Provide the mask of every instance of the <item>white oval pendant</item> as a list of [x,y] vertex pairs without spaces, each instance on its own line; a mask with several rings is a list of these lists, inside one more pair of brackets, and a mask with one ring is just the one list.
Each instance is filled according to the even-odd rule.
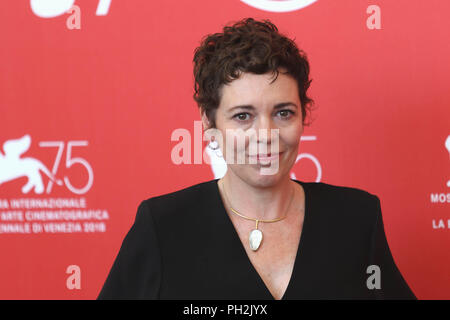
[[252,230],[249,236],[249,242],[250,248],[254,251],[256,251],[259,247],[263,236],[261,231],[257,229],[253,229],[255,230]]

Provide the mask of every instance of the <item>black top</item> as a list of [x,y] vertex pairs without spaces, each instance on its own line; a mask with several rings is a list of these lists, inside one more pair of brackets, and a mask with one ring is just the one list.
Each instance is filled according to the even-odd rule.
[[[249,259],[236,230],[226,211],[215,179],[167,194],[144,200],[139,206],[135,221],[125,238],[100,294],[97,299],[274,299]],[[332,185],[324,183],[294,181],[302,185],[305,192],[305,218],[291,278],[282,299],[417,299],[395,265],[385,235],[379,197],[360,189]],[[378,265],[381,288],[368,289],[367,283],[374,284],[374,272],[369,265]]]

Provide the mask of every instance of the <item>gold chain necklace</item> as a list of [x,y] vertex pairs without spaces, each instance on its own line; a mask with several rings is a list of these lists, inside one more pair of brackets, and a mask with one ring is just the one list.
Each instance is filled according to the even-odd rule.
[[[276,222],[284,219],[287,215],[287,212],[283,217],[270,220],[266,220],[258,219],[247,217],[241,214],[232,208],[228,199],[222,180],[220,180],[226,201],[228,205],[232,212],[239,216],[248,220],[253,220],[256,224],[255,229],[252,230],[249,235],[249,244],[250,248],[254,251],[257,251],[260,246],[263,236],[262,232],[258,229],[258,223],[261,222]],[[293,200],[294,188],[292,190],[292,195],[288,206],[286,210],[286,213],[288,210]]]

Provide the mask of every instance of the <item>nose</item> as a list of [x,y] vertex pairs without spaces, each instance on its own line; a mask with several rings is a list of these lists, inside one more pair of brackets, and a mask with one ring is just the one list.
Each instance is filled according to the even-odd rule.
[[[274,147],[278,146],[279,140],[279,129],[275,122],[273,121],[272,117],[264,115],[265,116],[260,116],[256,122],[255,129],[257,138],[257,142],[258,146],[266,146],[268,152]],[[258,147],[259,150],[265,150]]]

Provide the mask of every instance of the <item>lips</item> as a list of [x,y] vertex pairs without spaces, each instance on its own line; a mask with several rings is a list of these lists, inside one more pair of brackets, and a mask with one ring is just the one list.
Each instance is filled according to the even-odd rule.
[[280,153],[276,153],[272,154],[271,153],[267,154],[261,154],[250,156],[248,156],[254,159],[256,158],[259,161],[264,162],[271,161],[279,159],[279,158],[282,153],[281,151]]

